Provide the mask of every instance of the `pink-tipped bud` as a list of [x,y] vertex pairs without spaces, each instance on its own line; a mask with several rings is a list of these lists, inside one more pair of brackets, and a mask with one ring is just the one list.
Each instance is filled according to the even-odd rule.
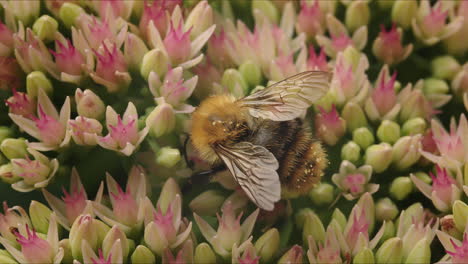
[[315,118],[315,127],[317,136],[324,141],[327,145],[335,145],[344,134],[346,131],[346,121],[340,117],[336,109],[335,105],[333,105],[331,110],[327,111],[321,107],[319,108],[321,112],[317,114]]
[[92,91],[88,89],[84,91],[77,89],[75,93],[75,98],[77,106],[77,111],[80,116],[82,116],[99,120],[104,116],[105,110],[105,106],[103,101]]
[[446,250],[447,254],[448,254],[452,257],[451,262],[454,263],[467,263],[468,261],[468,235],[466,232],[463,236],[463,240],[461,245],[457,245],[453,240],[450,240],[453,246],[453,251],[450,251]]
[[97,120],[80,116],[78,116],[73,120],[69,120],[68,124],[69,123],[71,131],[71,135],[74,141],[79,145],[97,145],[96,139],[96,135],[100,136],[102,131],[102,125]]
[[374,90],[373,90],[371,98],[372,98],[373,102],[377,109],[380,115],[383,116],[389,112],[395,105],[397,100],[395,91],[394,87],[397,75],[396,72],[391,76],[391,79],[387,81],[386,78],[386,73],[383,73],[379,82]]
[[109,25],[108,22],[102,22],[94,17],[90,18],[85,16],[80,16],[81,21],[80,21],[87,30],[84,30],[86,39],[87,39],[88,43],[92,49],[98,49],[101,45],[105,39],[113,39],[113,34]]
[[13,96],[6,100],[5,102],[6,104],[9,108],[9,112],[13,114],[21,115],[29,118],[34,116],[36,111],[36,104],[35,100],[31,99],[26,93],[18,92],[14,88],[13,90]]
[[49,176],[51,169],[47,164],[45,164],[38,160],[32,160],[27,157],[24,159],[12,159],[13,169],[13,174],[17,176],[22,177],[25,183],[29,185],[33,185],[40,182],[45,181]]
[[222,217],[218,213],[217,216],[219,224],[218,228],[217,233],[219,237],[219,242],[221,247],[227,250],[231,250],[232,246],[236,243],[239,244],[242,235],[241,230],[240,220],[242,216],[242,213],[236,216],[231,203],[227,203],[222,210]]
[[27,236],[21,235],[18,231],[14,231],[15,236],[16,235],[18,243],[21,245],[21,251],[27,263],[38,263],[36,264],[45,263],[53,263],[54,258],[55,254],[53,249],[49,242],[37,236],[36,232],[33,228],[32,231],[27,225],[26,227]]
[[66,216],[69,222],[69,223],[73,223],[76,218],[83,212],[85,207],[86,207],[86,199],[85,190],[79,186],[74,186],[74,188],[68,193],[62,186],[62,189],[64,196],[62,196],[62,200],[63,200],[66,206],[65,205],[65,210]]
[[190,58],[191,48],[190,34],[191,30],[185,31],[182,23],[179,23],[176,28],[171,21],[169,31],[164,39],[164,45],[172,63],[175,65],[180,64],[186,61]]
[[22,72],[15,58],[9,57],[0,57],[0,90],[9,90],[16,89],[20,87],[22,82],[22,77],[21,79]]
[[42,106],[40,104],[38,107],[38,117],[33,117],[33,121],[34,120],[39,133],[40,138],[42,142],[48,145],[60,145],[65,137],[66,130],[63,124],[51,116],[46,114]]
[[314,48],[312,44],[309,48],[309,56],[307,62],[307,70],[312,70],[329,71],[329,69],[327,59],[323,48],[321,48],[319,53],[315,53]]
[[94,52],[97,58],[96,73],[97,76],[109,82],[116,84],[120,82],[120,79],[116,73],[117,72],[127,72],[127,67],[123,53],[119,50],[115,44],[111,46],[113,47],[108,47],[108,45],[103,45],[103,50],[100,52]]
[[296,264],[303,263],[303,255],[304,253],[302,248],[298,245],[295,245],[283,255],[278,262],[279,263],[287,263]]
[[177,231],[174,226],[173,221],[174,223],[174,215],[173,210],[171,205],[167,210],[164,215],[160,207],[159,206],[157,210],[154,214],[154,222],[156,227],[162,235],[166,238],[170,245],[171,244],[176,240]]
[[0,21],[0,56],[9,56],[13,48],[13,34],[11,30],[4,24]]
[[58,69],[63,72],[73,75],[80,75],[82,71],[81,65],[85,63],[84,56],[72,45],[71,41],[67,40],[67,42],[63,43],[60,41],[56,40],[56,51],[50,51],[55,57],[55,61]]
[[301,33],[305,33],[308,38],[314,38],[316,35],[324,33],[325,21],[325,16],[324,12],[320,8],[319,1],[316,0],[312,3],[308,3],[308,1],[301,1],[301,8],[297,18],[296,27],[297,32]]
[[460,191],[454,178],[449,175],[447,169],[436,166],[436,175],[429,173],[431,177],[433,182],[432,187],[432,195],[434,204],[438,209],[442,211],[446,211],[450,208],[454,201],[460,199]]
[[402,42],[402,29],[396,27],[396,24],[394,24],[390,30],[386,31],[385,27],[381,24],[381,31],[378,36],[375,40],[373,44],[373,52],[376,57],[383,62],[390,65],[396,64],[406,59],[410,54],[413,48],[412,44],[407,45],[403,47]]
[[218,34],[213,34],[208,42],[207,54],[211,62],[215,65],[223,69],[228,68],[233,66],[233,62],[231,58],[227,49],[230,40],[229,40],[226,32],[222,29]]
[[132,195],[129,191],[124,192],[121,187],[117,185],[117,193],[110,193],[113,210],[115,216],[118,221],[125,225],[132,226],[137,223],[138,205]]
[[165,0],[163,1],[155,1],[149,2],[145,1],[144,3],[143,12],[140,21],[139,26],[140,30],[145,38],[147,35],[148,26],[151,20],[159,32],[161,36],[165,36],[169,21],[169,19],[167,16],[168,6],[168,2],[172,2],[176,1],[170,1],[166,2]]

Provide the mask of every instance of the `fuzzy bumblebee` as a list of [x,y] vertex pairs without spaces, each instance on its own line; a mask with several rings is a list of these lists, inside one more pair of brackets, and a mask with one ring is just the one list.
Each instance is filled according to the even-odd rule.
[[203,159],[215,166],[223,165],[228,168],[233,176],[251,200],[259,207],[266,210],[273,210],[274,204],[282,197],[287,198],[294,197],[307,192],[319,181],[328,162],[324,151],[320,143],[313,138],[309,125],[299,118],[312,104],[325,95],[329,88],[327,72],[309,71],[298,74],[241,99],[237,99],[229,95],[219,95],[208,98],[202,102],[192,116],[192,128],[191,135],[192,143]]

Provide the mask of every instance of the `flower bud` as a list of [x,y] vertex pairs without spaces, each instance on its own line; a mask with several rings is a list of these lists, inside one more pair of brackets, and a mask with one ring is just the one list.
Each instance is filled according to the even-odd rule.
[[346,123],[344,119],[340,117],[336,109],[335,105],[334,104],[329,112],[325,110],[321,107],[319,107],[319,113],[315,117],[315,124],[316,136],[329,145],[335,145],[341,138],[345,134],[346,128]]
[[383,198],[378,201],[376,205],[376,217],[378,221],[385,221],[392,220],[396,218],[399,212],[398,207],[394,204],[392,200],[388,198]]
[[419,117],[418,117],[407,120],[403,125],[401,131],[403,136],[408,136],[418,134],[422,134],[425,132],[426,128],[426,122],[423,118]]
[[423,238],[416,243],[413,248],[408,255],[406,259],[405,263],[425,263],[429,264],[431,260],[431,253],[430,244],[426,238]]
[[177,183],[173,178],[168,178],[164,184],[159,197],[157,204],[161,209],[162,212],[166,212],[169,205],[173,202],[177,195],[180,197],[182,197],[180,189]]
[[391,196],[397,200],[403,200],[407,198],[409,194],[413,191],[413,183],[412,183],[410,178],[408,177],[397,177],[392,181],[389,192],[390,192]]
[[383,9],[387,10],[393,7],[393,5],[395,1],[396,0],[377,0],[377,2],[380,8]]
[[412,21],[416,16],[418,8],[418,4],[416,0],[396,0],[394,4],[393,5],[391,17],[392,17],[392,21],[395,22],[403,28],[406,29],[410,28],[411,26]]
[[195,252],[194,259],[194,263],[216,263],[216,256],[211,248],[209,244],[205,243],[201,243],[196,247]]
[[308,237],[311,236],[313,237],[315,241],[325,242],[325,229],[320,219],[315,213],[310,213],[312,214],[307,214],[304,221],[302,236],[303,241],[307,241]]
[[163,135],[168,134],[174,130],[176,123],[176,119],[173,107],[169,104],[165,102],[162,102],[155,107],[148,116],[145,122],[147,127],[149,127],[150,134],[154,137],[159,137]]
[[384,233],[382,236],[380,241],[386,241],[386,240],[394,237],[395,235],[396,230],[395,229],[395,225],[393,221],[385,221],[384,224]]
[[12,184],[22,179],[20,177],[13,174],[13,167],[11,163],[6,163],[8,164],[1,165],[0,168],[0,179],[6,183],[8,184]]
[[356,0],[358,1],[354,1],[347,7],[346,12],[345,23],[347,27],[350,31],[354,31],[358,29],[359,27],[364,26],[368,24],[370,19],[370,10],[367,1],[361,0]]
[[71,3],[65,2],[61,7],[59,12],[59,16],[62,21],[65,25],[65,26],[69,28],[73,25],[74,25],[77,19],[81,14],[85,13],[84,9],[82,8],[78,5]]
[[11,128],[4,126],[0,126],[0,144],[6,139],[12,137],[13,135],[13,130]]
[[255,243],[255,248],[257,253],[265,263],[269,263],[272,259],[276,254],[279,248],[280,244],[280,236],[279,232],[276,228],[272,228],[267,231],[261,236],[259,237]]
[[400,137],[400,126],[396,122],[388,120],[384,120],[380,125],[377,131],[377,137],[378,137],[380,141],[385,142],[392,144],[396,142]]
[[399,237],[395,237],[389,239],[385,241],[377,251],[376,256],[376,263],[389,263],[387,264],[396,263],[401,263],[402,255],[402,245],[403,245],[402,241]]
[[[259,65],[251,61],[246,61],[239,67],[239,71],[244,78],[247,83],[249,87],[256,87],[256,86],[261,84],[262,80],[262,74],[261,69]],[[265,1],[253,1],[256,2],[267,2]]]
[[53,94],[53,88],[52,84],[48,78],[47,78],[43,72],[39,71],[35,71],[28,74],[26,79],[26,83],[27,93],[31,98],[36,98],[38,94],[38,89],[41,89],[49,95]]
[[194,39],[199,36],[203,34],[209,27],[213,25],[213,21],[214,17],[212,8],[208,1],[198,1],[198,3],[192,10],[186,19],[184,25],[185,29],[191,28],[190,35],[192,39]]
[[318,206],[327,205],[333,202],[334,198],[334,186],[327,183],[322,183],[317,186],[316,186],[309,192],[309,196],[312,201]]
[[181,159],[181,155],[179,149],[168,147],[164,147],[160,149],[156,155],[156,164],[167,168],[171,168],[177,164]]
[[215,190],[209,190],[202,193],[196,197],[190,202],[189,206],[191,210],[195,213],[199,215],[206,216],[214,216],[219,210],[224,202],[225,198],[221,193]]
[[341,229],[341,231],[344,231],[345,227],[347,222],[346,217],[338,208],[336,208],[333,213],[332,216],[332,220],[333,220],[338,224]]
[[109,256],[107,255],[111,254],[111,250],[114,244],[117,240],[120,240],[123,260],[126,260],[128,256],[129,252],[129,243],[125,234],[121,229],[119,229],[117,225],[114,225],[107,233],[102,242],[102,248],[104,255]]
[[278,23],[279,17],[278,11],[276,6],[270,1],[252,1],[252,10],[257,10],[261,12],[263,14],[273,23]]
[[310,214],[314,214],[313,210],[309,208],[301,208],[295,215],[295,223],[298,228],[302,229],[304,225],[305,220],[308,216]]
[[279,260],[278,263],[303,263],[303,249],[298,245],[294,245],[291,249],[286,252]]
[[148,51],[148,49],[142,39],[136,35],[132,33],[127,33],[127,36],[125,40],[124,53],[124,57],[128,65],[130,70],[133,71],[138,72],[141,66],[142,61],[144,56]]
[[353,141],[357,143],[361,148],[366,149],[371,145],[373,144],[375,140],[374,136],[370,130],[366,127],[362,127],[353,131]]
[[421,147],[421,140],[422,138],[421,133],[413,136],[406,136],[401,138],[394,144],[393,149],[393,163],[395,167],[399,170],[405,170],[414,164],[419,160],[421,155],[419,151]]
[[163,76],[168,70],[168,66],[170,62],[168,57],[159,49],[153,49],[146,53],[143,57],[142,64],[141,62],[140,72],[141,76],[147,80],[148,80],[149,75],[151,72],[155,72],[158,76]]
[[402,43],[403,30],[394,24],[393,24],[392,28],[387,31],[383,25],[381,25],[381,30],[378,36],[374,41],[372,48],[373,54],[381,61],[386,64],[391,65],[397,64],[406,59],[410,55],[413,50],[413,44],[410,44],[403,46]]
[[72,253],[74,259],[82,259],[82,249],[81,245],[83,240],[86,240],[93,249],[96,250],[98,246],[99,240],[99,225],[97,224],[98,220],[93,219],[91,215],[81,215],[76,219],[71,227],[69,237],[70,242],[70,246]]
[[353,141],[350,141],[344,145],[341,150],[341,156],[342,160],[347,160],[353,163],[357,163],[361,157],[360,150],[361,152],[361,149],[359,145]]
[[357,104],[352,102],[348,102],[344,107],[342,111],[342,116],[343,118],[346,122],[348,131],[351,132],[358,128],[367,126],[367,120],[365,115],[361,107]]
[[243,97],[246,93],[247,95],[248,87],[247,83],[244,78],[240,72],[234,69],[227,69],[223,74],[222,78],[221,83],[224,87],[227,87],[230,92],[235,96],[238,97],[236,98]]
[[31,220],[34,229],[40,233],[47,234],[49,227],[49,222],[52,212],[48,207],[41,203],[35,200],[31,201],[29,209],[29,213]]
[[0,250],[0,263],[19,263],[17,262],[16,262],[14,258],[12,258],[11,254],[9,254],[7,250],[2,250],[4,249]]
[[437,57],[431,61],[431,65],[433,76],[440,79],[451,80],[452,80],[456,74],[461,68],[461,67],[457,60],[452,56],[447,55],[445,56],[441,56]]
[[453,203],[452,209],[455,225],[459,232],[464,232],[468,219],[468,205],[461,201],[462,200],[458,200]]
[[374,255],[371,249],[370,249],[366,247],[360,251],[355,255],[353,259],[353,263],[360,263],[371,264],[375,263]]
[[44,15],[37,19],[33,25],[33,30],[34,32],[39,38],[40,39],[46,43],[54,40],[55,38],[55,33],[56,33],[58,29],[58,25],[57,21],[53,18],[47,15]]
[[447,83],[443,80],[434,78],[428,78],[424,80],[424,85],[423,90],[424,94],[428,96],[433,95],[446,94],[448,93],[450,88],[449,87]]
[[365,159],[365,164],[371,165],[373,169],[376,173],[380,173],[386,170],[390,164],[392,160],[392,148],[389,144],[385,143],[383,143],[376,145],[372,145],[367,148],[366,151],[364,159]]
[[75,93],[75,98],[77,107],[78,115],[98,120],[101,120],[104,116],[106,108],[103,101],[91,90],[87,89],[83,92],[82,90],[78,88]]
[[8,138],[4,140],[3,140],[1,144],[0,145],[0,149],[5,156],[9,159],[24,158],[27,154],[27,147],[26,140],[21,138]]
[[131,255],[131,263],[134,264],[139,264],[156,263],[156,258],[152,252],[146,247],[142,245],[138,245]]

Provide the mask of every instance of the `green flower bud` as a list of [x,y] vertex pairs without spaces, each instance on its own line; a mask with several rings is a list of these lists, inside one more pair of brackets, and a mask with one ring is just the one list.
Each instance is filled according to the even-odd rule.
[[29,213],[33,227],[35,228],[35,230],[41,233],[47,234],[49,226],[49,222],[50,216],[52,212],[48,207],[41,203],[33,200],[30,205],[29,209]]
[[63,248],[64,252],[64,256],[62,260],[62,263],[72,263],[74,259],[73,258],[70,246],[70,242],[68,238],[67,238],[59,241],[59,247]]
[[404,123],[401,130],[402,130],[402,135],[405,136],[413,135],[418,134],[423,134],[426,129],[426,122],[423,118],[419,117],[416,117],[408,120]]
[[362,55],[360,51],[351,45],[349,45],[343,52],[343,57],[345,61],[351,65],[352,65],[352,69],[355,70],[358,66]]
[[374,136],[370,130],[366,127],[362,127],[353,131],[353,141],[357,143],[361,148],[365,149],[374,143],[375,139]]
[[370,19],[370,10],[367,1],[359,0],[355,1],[353,1],[347,8],[346,12],[345,23],[347,27],[350,31],[354,31],[360,27],[368,24]]
[[142,245],[138,245],[133,253],[132,252],[131,259],[131,263],[134,264],[151,264],[156,263],[156,258],[150,249]]
[[392,21],[396,23],[404,29],[407,29],[411,27],[412,20],[417,16],[418,8],[418,4],[416,0],[396,0],[394,4],[393,5],[391,17],[392,17]]
[[93,249],[96,250],[100,241],[99,242],[98,220],[94,219],[91,215],[82,215],[77,217],[71,227],[69,236],[70,246],[72,253],[73,258],[78,260],[82,260],[82,250],[81,246],[83,240],[86,240]]
[[8,163],[9,161],[1,152],[0,154],[0,165],[3,165]]
[[371,264],[375,263],[374,255],[371,249],[370,249],[366,247],[366,248],[363,249],[356,254],[353,259],[353,263]]
[[405,263],[409,264],[414,263],[419,263],[423,264],[426,263],[430,263],[431,257],[431,255],[430,244],[426,238],[419,240],[413,248],[406,259]]
[[124,57],[128,64],[129,69],[133,72],[133,71],[138,72],[141,67],[141,65],[144,55],[148,52],[148,48],[146,47],[145,43],[141,38],[136,35],[132,33],[127,33],[127,36],[125,40],[124,53]]
[[73,25],[74,25],[77,18],[83,13],[85,13],[84,9],[77,5],[72,3],[67,3],[66,1],[61,7],[59,12],[59,16],[63,23],[69,28]]
[[433,78],[428,78],[424,80],[424,84],[423,91],[425,95],[430,95],[447,94],[449,91],[449,85],[444,80]]
[[376,205],[376,217],[378,221],[384,221],[392,220],[396,218],[399,212],[398,207],[394,204],[392,200],[388,198],[383,198],[378,201]]
[[28,74],[26,80],[26,86],[28,95],[32,98],[36,98],[38,93],[38,89],[41,89],[49,95],[53,94],[53,88],[52,84],[48,78],[47,78],[43,72],[39,71],[35,71]]
[[[251,61],[248,61],[239,66],[239,71],[249,86],[250,87],[255,87],[261,83],[262,81],[262,72],[260,67],[256,64]],[[268,1],[253,1],[254,3],[257,2],[261,2],[263,3]]]
[[453,57],[448,55],[444,56],[440,56],[432,60],[431,65],[433,75],[437,78],[442,79],[448,80],[452,80],[454,77],[459,71],[461,67],[457,60]]
[[424,182],[429,185],[431,185],[432,181],[432,179],[427,173],[423,172],[417,172],[412,174],[416,175],[415,176]]
[[460,200],[456,200],[453,205],[452,208],[455,225],[459,232],[464,232],[468,218],[468,205],[463,202]]
[[353,141],[350,141],[344,145],[341,150],[341,156],[342,160],[347,160],[355,164],[358,162],[361,157],[360,150],[361,152],[361,149],[358,144]]
[[387,10],[392,8],[395,1],[396,0],[377,0],[377,2],[380,8],[383,9]]
[[177,195],[181,197],[182,197],[179,185],[177,183],[173,178],[168,178],[170,179],[167,179],[161,191],[157,204],[161,209],[161,211],[165,213],[170,204],[173,202],[176,196]]
[[0,145],[0,149],[3,154],[9,159],[22,158],[26,157],[28,153],[26,149],[27,149],[27,147],[26,140],[19,138],[9,138],[4,140],[3,140],[1,144]]
[[168,134],[174,130],[176,123],[176,117],[172,105],[163,102],[154,108],[148,116],[145,122],[148,128],[149,126],[150,134],[155,137],[159,137],[163,135]]
[[56,20],[48,15],[44,15],[37,19],[33,25],[33,30],[34,32],[39,38],[40,39],[46,43],[49,42],[53,41],[55,38],[55,32],[56,34],[58,28],[58,24]]
[[14,264],[19,263],[10,255],[7,250],[1,249],[0,250],[0,263],[7,263]]
[[419,160],[421,155],[419,151],[421,144],[422,135],[418,134],[413,136],[406,136],[401,138],[394,144],[393,149],[393,162],[396,169],[401,170],[405,170],[409,168]]
[[396,230],[395,225],[393,221],[386,221],[384,224],[384,233],[380,241],[382,242],[395,236],[395,234]]
[[348,131],[351,132],[358,128],[367,126],[367,120],[365,115],[361,107],[357,104],[352,102],[348,102],[344,107],[342,111],[342,117],[346,122]]
[[305,219],[303,229],[302,236],[303,242],[308,241],[308,236],[312,236],[315,240],[316,241],[324,242],[325,238],[325,229],[319,217],[314,213],[310,214],[308,214]]
[[333,202],[334,198],[334,189],[333,185],[326,183],[322,183],[310,190],[309,195],[310,199],[318,206],[327,205]]
[[264,14],[270,21],[276,24],[278,23],[279,18],[279,14],[277,9],[275,5],[270,1],[252,1],[252,10],[258,10]]
[[13,165],[10,163],[6,163],[8,164],[1,165],[0,168],[0,179],[6,183],[11,184],[12,184],[22,179],[22,178],[13,174]]
[[410,178],[408,177],[396,177],[391,184],[390,189],[389,191],[391,196],[397,200],[403,200],[407,198],[409,194],[413,191],[413,184]]
[[389,144],[385,143],[383,143],[376,145],[372,145],[367,148],[366,151],[364,161],[365,159],[365,164],[371,165],[373,169],[376,173],[380,173],[386,170],[389,166],[392,160],[392,148]]
[[331,109],[332,109],[332,105],[334,105],[336,101],[336,94],[334,91],[330,90],[326,93],[326,94],[317,101],[314,105],[315,112],[319,112],[320,107],[328,111]]
[[301,229],[302,229],[305,222],[305,220],[309,214],[314,214],[313,210],[309,208],[301,208],[295,215],[295,222],[297,227]]
[[219,210],[225,201],[225,197],[219,192],[215,190],[209,190],[202,193],[196,197],[190,202],[189,206],[192,211],[197,214],[203,216],[214,216]]
[[151,72],[155,72],[158,76],[162,76],[166,73],[168,69],[168,65],[170,62],[168,57],[159,49],[153,49],[146,53],[143,57],[142,64],[141,62],[140,72],[141,76],[147,80],[148,80],[149,75]]
[[194,263],[216,263],[216,256],[213,251],[209,244],[205,243],[201,243],[196,247],[195,252],[194,259]]
[[11,137],[13,136],[13,132],[11,128],[4,126],[0,126],[0,144],[6,139]]
[[114,225],[107,233],[104,238],[102,242],[102,249],[105,256],[107,256],[110,254],[113,244],[114,246],[115,241],[120,240],[122,251],[122,256],[125,261],[128,257],[129,251],[129,243],[125,234],[117,225]]
[[377,137],[378,137],[380,141],[385,142],[392,144],[396,142],[400,137],[400,127],[396,122],[388,120],[384,120],[379,127],[377,131]]
[[342,232],[345,228],[347,222],[346,217],[338,208],[336,208],[333,213],[332,216],[332,220],[335,220],[338,225],[340,226]]
[[244,96],[247,92],[248,91],[248,87],[247,83],[244,78],[239,71],[238,71],[234,69],[227,69],[223,74],[222,78],[221,83],[224,87],[227,87],[230,92],[235,96],[239,98]]
[[179,149],[168,147],[163,147],[158,151],[156,160],[156,164],[160,165],[167,168],[171,168],[177,164],[181,159],[181,155]]
[[257,254],[261,257],[262,261],[266,263],[270,262],[277,252],[279,248],[280,242],[280,236],[279,231],[275,228],[271,228],[261,236],[258,239],[255,243],[255,247]]
[[387,240],[383,243],[381,247],[377,250],[376,257],[376,262],[379,263],[386,263],[391,264],[396,263],[400,263],[402,258],[402,242],[400,238],[399,237],[395,237]]
[[88,89],[83,91],[79,88],[75,90],[75,94],[76,108],[79,115],[85,117],[94,119],[99,120],[103,119],[104,115],[105,115],[106,107],[104,103],[99,96],[95,94],[92,90]]

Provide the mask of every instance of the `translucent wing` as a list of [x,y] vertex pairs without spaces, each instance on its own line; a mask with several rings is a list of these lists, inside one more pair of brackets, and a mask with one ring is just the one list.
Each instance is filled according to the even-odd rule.
[[271,211],[274,207],[274,203],[280,200],[281,194],[281,187],[278,175],[276,171],[278,168],[278,162],[272,153],[262,146],[254,145],[248,142],[241,142],[229,147],[221,145],[217,145],[217,152],[228,168],[236,180],[251,200],[260,208]]
[[239,100],[243,107],[248,107],[251,116],[278,121],[282,121],[291,120],[300,116],[303,111],[326,94],[329,88],[329,73],[320,71],[309,71],[300,73],[270,86],[262,90]]

